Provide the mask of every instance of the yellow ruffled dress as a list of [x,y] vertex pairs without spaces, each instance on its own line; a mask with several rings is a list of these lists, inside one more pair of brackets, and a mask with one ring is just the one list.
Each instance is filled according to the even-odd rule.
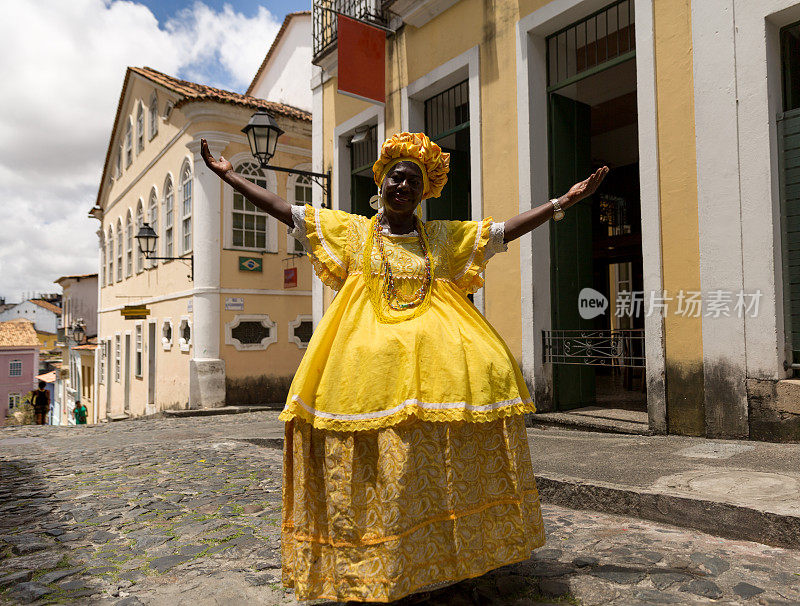
[[[375,313],[364,277],[364,248],[370,233],[370,219],[346,212],[295,206],[293,235],[302,242],[322,282],[339,292],[315,331],[293,381],[281,419],[287,422],[284,455],[282,546],[283,581],[299,598],[388,602],[423,589],[477,576],[497,567],[525,559],[546,540],[522,414],[535,409],[519,369],[505,343],[466,297],[483,285],[481,274],[490,255],[504,249],[501,224],[485,221],[429,221],[424,226],[433,262],[430,305],[418,318],[386,323]],[[384,247],[400,290],[410,293],[419,287],[425,261],[416,233],[401,236],[383,235]],[[373,245],[370,270],[378,274],[381,262],[378,247]]]

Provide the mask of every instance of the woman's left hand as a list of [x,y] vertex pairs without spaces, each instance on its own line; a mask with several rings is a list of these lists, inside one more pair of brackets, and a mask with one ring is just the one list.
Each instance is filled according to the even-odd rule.
[[571,187],[569,191],[561,198],[560,203],[563,209],[567,209],[581,200],[593,194],[610,170],[607,166],[603,166],[585,180],[577,183]]

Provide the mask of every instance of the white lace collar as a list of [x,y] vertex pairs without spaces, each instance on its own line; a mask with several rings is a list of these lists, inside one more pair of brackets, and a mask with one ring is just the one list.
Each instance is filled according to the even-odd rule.
[[385,236],[396,237],[417,237],[418,233],[415,229],[410,232],[402,234],[394,234],[390,232],[389,226],[382,226],[381,234]]

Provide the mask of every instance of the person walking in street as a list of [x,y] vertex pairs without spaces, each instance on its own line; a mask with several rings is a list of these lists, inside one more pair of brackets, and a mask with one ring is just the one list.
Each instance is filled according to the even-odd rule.
[[235,173],[229,161],[211,156],[205,139],[201,143],[202,158],[210,169],[259,208],[286,224],[305,250],[322,282],[338,293],[316,329],[293,380],[281,419],[285,421],[282,541],[283,582],[300,600],[320,598],[342,601],[386,602],[451,584],[530,557],[546,541],[523,415],[536,410],[519,368],[504,341],[466,296],[482,287],[485,264],[512,241],[563,212],[595,191],[609,170],[605,166],[558,198],[499,224],[488,217],[480,221],[422,221],[419,206],[423,199],[434,205],[448,179],[449,155],[422,133],[399,133],[386,140],[373,167],[378,211],[372,219],[341,211],[293,205]]
[[75,419],[76,424],[79,425],[86,424],[87,422],[88,411],[86,406],[79,400],[75,405],[73,412]]
[[33,406],[35,423],[39,425],[45,425],[47,421],[47,417],[50,409],[50,394],[46,387],[46,381],[38,381],[38,389],[32,391],[31,402]]

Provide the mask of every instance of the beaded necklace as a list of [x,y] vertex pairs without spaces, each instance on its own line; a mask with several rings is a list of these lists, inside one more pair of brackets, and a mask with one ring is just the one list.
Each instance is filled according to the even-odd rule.
[[[422,221],[416,216],[418,237],[425,260],[425,273],[422,284],[410,299],[402,296],[397,287],[383,241],[380,224],[383,213],[381,212],[372,217],[363,252],[364,275],[371,302],[377,318],[382,323],[398,323],[415,318],[422,314],[429,307],[432,288],[432,257],[430,248]],[[371,270],[371,254],[374,241],[377,241],[382,266],[376,276]],[[396,315],[390,312],[407,312]],[[384,283],[380,284],[381,276]]]
[[[422,235],[423,231],[422,226],[418,224],[418,235],[421,248],[424,254],[425,262],[425,275],[422,283],[411,298],[406,298],[400,293],[395,284],[392,270],[384,248],[380,218],[375,223],[375,235],[381,259],[381,273],[385,281],[385,295],[388,305],[397,312],[419,305],[424,299],[431,282],[431,268],[430,257],[425,240]],[[420,220],[414,216],[415,222]]]

